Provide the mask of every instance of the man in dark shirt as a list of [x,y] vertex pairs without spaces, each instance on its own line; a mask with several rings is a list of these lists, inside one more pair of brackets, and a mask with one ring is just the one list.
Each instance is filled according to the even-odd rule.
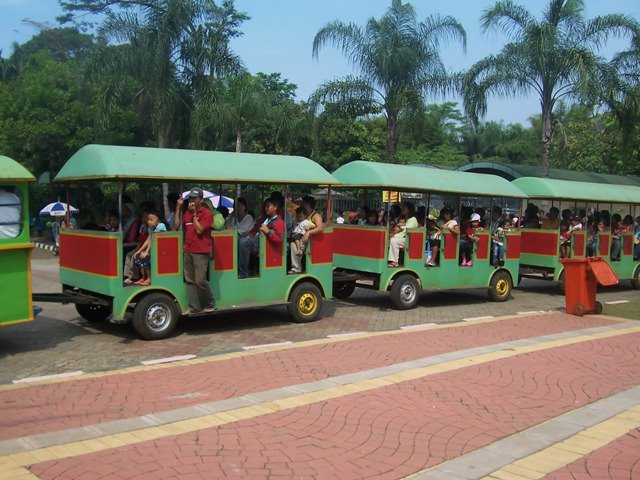
[[187,310],[181,312],[185,315],[202,312],[212,312],[215,308],[215,301],[206,274],[211,257],[212,245],[211,231],[213,223],[213,217],[211,211],[203,205],[203,190],[197,186],[190,189],[188,209],[180,220],[180,214],[182,210],[183,198],[178,199],[175,214],[176,228],[180,228],[181,222],[184,233],[184,258],[183,267],[189,302]]
[[249,261],[250,253],[259,253],[259,244],[260,234],[265,235],[267,241],[277,244],[282,244],[283,240],[285,225],[284,221],[277,213],[279,206],[276,200],[269,198],[264,203],[264,214],[258,220],[251,231],[244,237],[239,237],[239,243],[238,254],[239,258],[238,273],[239,278],[247,278],[249,275]]

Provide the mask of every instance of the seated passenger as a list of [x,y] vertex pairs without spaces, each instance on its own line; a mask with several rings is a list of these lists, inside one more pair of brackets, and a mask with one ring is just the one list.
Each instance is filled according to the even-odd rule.
[[466,227],[460,241],[460,248],[461,266],[472,266],[472,256],[474,244],[479,239],[477,232],[485,230],[480,226],[481,218],[478,213],[473,213],[470,218],[469,226]]
[[449,207],[444,207],[440,212],[440,217],[437,224],[443,234],[452,233],[457,236],[460,232],[459,226],[457,221],[453,217],[453,210]]
[[504,264],[504,249],[505,233],[511,229],[511,222],[508,218],[503,220],[501,224],[492,235],[492,263],[494,267],[503,266]]
[[620,260],[620,256],[622,247],[622,239],[624,234],[626,230],[622,222],[621,216],[619,214],[615,214],[611,216],[611,243],[610,258],[612,261],[616,261]]
[[167,195],[167,201],[169,212],[166,216],[165,222],[164,222],[168,230],[176,230],[175,214],[177,207],[177,202],[180,197],[178,193],[172,192]]
[[236,229],[239,237],[244,237],[253,228],[254,220],[252,216],[248,213],[248,209],[246,199],[242,197],[238,197],[235,202],[234,206],[234,210],[227,218],[225,224],[226,228]]
[[402,217],[405,221],[405,225],[399,226],[399,230],[391,238],[389,243],[388,258],[388,266],[393,267],[399,267],[399,255],[400,249],[404,248],[406,239],[406,229],[418,227],[418,222],[415,216],[414,205],[410,202],[402,202],[401,213]]
[[370,209],[366,206],[362,206],[358,208],[355,219],[350,223],[352,223],[356,225],[361,226],[367,225],[367,219],[369,215]]
[[560,227],[559,213],[559,209],[555,206],[550,208],[548,215],[544,219],[541,228],[549,230],[556,230]]
[[379,225],[378,220],[378,215],[376,211],[374,210],[370,210],[368,214],[367,219],[366,226],[377,226]]
[[133,203],[123,203],[121,215],[122,221],[123,243],[125,246],[135,244],[138,240],[140,227],[141,225],[136,216],[136,210]]
[[430,215],[427,222],[428,248],[431,252],[426,264],[427,266],[434,267],[437,265],[438,256],[438,252],[440,247],[441,241],[441,232],[436,223],[435,217]]
[[571,234],[568,223],[563,220],[560,224],[560,233],[559,237],[560,247],[560,258],[567,258],[570,256]]
[[522,221],[522,226],[525,228],[540,228],[539,207],[532,203],[529,203],[524,213],[524,217]]
[[306,218],[306,213],[303,207],[299,207],[296,211],[297,223],[295,224],[291,238],[293,242],[292,249],[294,248],[297,256],[302,256],[306,242],[302,242],[302,238],[306,232],[316,227],[315,224]]
[[[316,226],[306,231],[301,238],[301,242],[305,242],[312,236],[323,232],[324,226],[321,214],[315,210],[316,201],[314,197],[307,195],[302,199],[302,207],[304,210],[306,215],[306,219],[311,221]],[[302,257],[297,255],[292,247],[290,252],[291,268],[288,272],[292,274],[301,273],[302,269]]]
[[640,260],[640,215],[636,217],[635,222],[633,239],[634,243],[634,260]]
[[221,212],[213,206],[213,204],[210,198],[204,198],[202,201],[202,205],[209,209],[213,217],[213,221],[212,230],[220,231],[224,229],[225,223],[225,219]]
[[150,258],[151,236],[154,234],[167,231],[165,224],[160,221],[160,215],[156,212],[148,212],[147,219],[148,235],[145,241],[138,250],[135,251],[134,256],[134,261],[136,265],[140,270],[140,280],[134,282],[134,284],[144,286],[150,285]]
[[598,220],[596,225],[596,221],[595,217],[592,223],[588,229],[588,236],[586,244],[586,256],[592,257],[596,255],[596,251],[599,233],[605,230],[604,224],[602,220]]
[[120,225],[120,219],[117,210],[113,209],[107,211],[104,227],[107,232],[118,232]]
[[253,229],[245,236],[239,238],[238,253],[238,278],[249,278],[249,263],[250,253],[259,253],[259,235],[264,235],[267,241],[277,244],[282,244],[284,236],[285,226],[284,220],[277,214],[278,205],[276,200],[269,198],[264,203],[264,214],[260,223],[257,222]]

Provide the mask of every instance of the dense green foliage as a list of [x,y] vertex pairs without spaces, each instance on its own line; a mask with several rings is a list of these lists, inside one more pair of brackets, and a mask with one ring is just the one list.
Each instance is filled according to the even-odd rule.
[[[445,40],[467,41],[463,28],[454,19],[433,16],[419,23],[410,4],[395,0],[381,20],[370,19],[365,28],[334,21],[316,35],[314,53],[327,43],[340,47],[358,70],[358,75],[321,85],[309,102],[296,100],[296,85],[276,72],[249,73],[229,47],[229,39],[242,34],[242,24],[250,19],[229,0],[216,4],[194,0],[70,0],[62,2],[72,23],[42,29],[24,44],[15,44],[7,57],[0,51],[0,153],[19,160],[37,176],[45,172],[57,172],[65,160],[87,142],[305,155],[315,159],[330,170],[355,159],[455,166],[480,160],[516,164],[538,165],[543,151],[540,140],[547,126],[542,115],[533,116],[526,125],[481,121],[487,92],[507,93],[508,89],[478,83],[464,107],[452,102],[425,104],[425,95],[437,88],[453,88],[461,76],[447,77],[437,47]],[[628,50],[617,54],[609,64],[598,57],[593,62],[597,86],[567,77],[567,94],[555,97],[551,118],[553,128],[549,143],[549,165],[557,168],[640,175],[640,38],[634,38]],[[502,21],[517,26],[525,20],[540,29],[540,23],[508,1],[499,1],[483,17],[487,27]],[[405,48],[404,68],[379,56],[386,46],[405,43],[415,51],[412,57]],[[578,0],[549,0],[550,8],[557,4],[574,8],[572,20],[583,22]],[[100,13],[97,29],[76,22],[88,13]],[[602,44],[608,25],[605,21],[594,34]],[[528,88],[523,79],[509,79],[522,92]],[[504,20],[509,7],[525,16]],[[477,81],[481,66],[489,68],[489,60],[473,70]],[[43,186],[40,197],[57,195]],[[528,65],[524,56],[518,65]]]

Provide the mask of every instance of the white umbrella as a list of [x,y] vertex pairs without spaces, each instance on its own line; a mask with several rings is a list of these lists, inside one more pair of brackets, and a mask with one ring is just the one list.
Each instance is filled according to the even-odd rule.
[[79,212],[77,208],[67,204],[63,202],[54,202],[47,205],[40,210],[40,215],[45,216],[53,216],[51,217],[65,216],[68,210],[70,214],[75,214]]

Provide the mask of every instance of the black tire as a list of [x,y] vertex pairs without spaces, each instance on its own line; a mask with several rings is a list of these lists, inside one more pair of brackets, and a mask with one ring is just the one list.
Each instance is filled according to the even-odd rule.
[[595,303],[594,314],[598,314],[602,313],[603,309],[603,306],[601,302],[597,301]]
[[415,308],[419,302],[421,290],[418,280],[413,276],[409,274],[402,274],[394,280],[390,290],[391,301],[397,310],[406,310]]
[[352,281],[350,282],[341,282],[334,284],[333,289],[333,296],[338,299],[343,300],[347,300],[353,293],[356,287],[356,281]]
[[492,301],[497,302],[503,302],[508,300],[511,294],[512,288],[512,283],[510,275],[504,271],[498,271],[492,277],[489,288],[489,296]]
[[561,295],[565,295],[566,292],[565,287],[565,274],[564,269],[560,274],[558,279],[559,285],[558,283],[559,290]]
[[573,315],[580,316],[580,317],[584,315],[585,311],[585,306],[582,304],[579,303],[574,306]]
[[636,267],[633,278],[631,281],[631,286],[635,289],[640,289],[640,265]]
[[74,304],[78,314],[84,319],[90,322],[96,323],[103,322],[111,315],[112,311],[109,307],[100,305],[80,304]]
[[163,293],[156,292],[146,295],[137,302],[133,312],[133,324],[134,328],[143,339],[150,340],[155,340],[167,338],[172,334],[176,327],[179,315],[179,310],[173,298],[168,295]]
[[302,282],[294,287],[289,297],[288,312],[293,322],[298,323],[306,323],[315,321],[320,314],[323,304],[323,297],[319,288],[314,284],[310,282]]

